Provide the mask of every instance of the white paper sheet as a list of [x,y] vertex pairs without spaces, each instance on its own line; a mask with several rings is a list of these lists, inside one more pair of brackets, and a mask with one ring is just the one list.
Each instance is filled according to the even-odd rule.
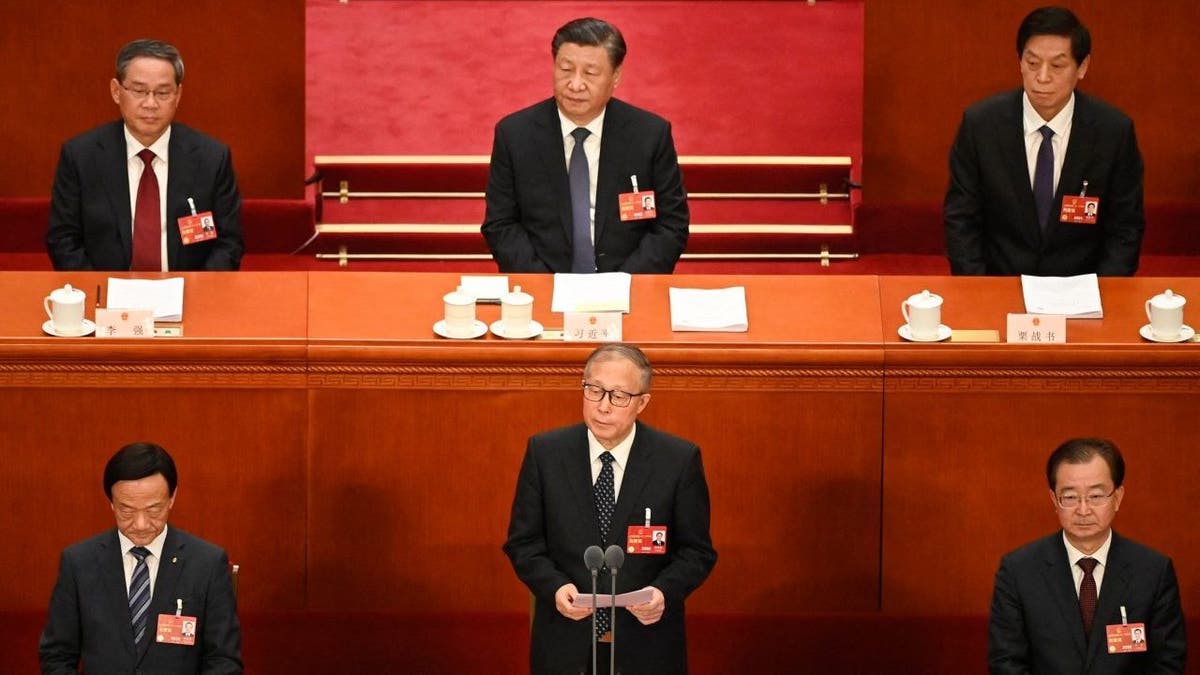
[[672,331],[729,332],[747,332],[748,322],[744,287],[738,286],[719,289],[703,289],[669,288],[669,294]]
[[177,322],[182,320],[184,281],[182,277],[155,280],[110,278],[107,283],[107,309],[152,309],[155,321]]
[[463,275],[460,279],[460,284],[465,292],[475,297],[477,303],[492,304],[500,304],[502,296],[506,295],[509,291],[509,281],[507,276],[477,276]]
[[1086,274],[1069,277],[1046,277],[1021,275],[1022,289],[1026,312],[1034,314],[1061,314],[1071,318],[1103,318],[1103,314],[1097,274]]
[[[640,590],[616,595],[616,607],[622,607],[649,602],[653,597],[653,589],[648,587]],[[592,593],[580,593],[574,598],[573,606],[583,608],[592,608]],[[596,594],[596,608],[607,608],[613,605],[611,594]]]
[[581,312],[620,311],[627,314],[630,310],[630,299],[631,275],[627,273],[613,272],[592,274],[575,274],[555,273],[554,278],[554,287],[552,299],[552,312],[576,311]]

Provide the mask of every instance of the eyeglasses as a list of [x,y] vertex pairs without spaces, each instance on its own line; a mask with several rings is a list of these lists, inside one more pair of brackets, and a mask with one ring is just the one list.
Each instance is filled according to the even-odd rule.
[[1057,495],[1056,500],[1061,509],[1068,510],[1075,509],[1085,500],[1090,508],[1099,508],[1108,504],[1117,490],[1115,489],[1107,494],[1090,494],[1085,497],[1074,494]]
[[609,401],[615,407],[625,407],[629,406],[633,398],[645,395],[645,392],[639,393],[629,393],[618,390],[609,390],[583,381],[582,386],[584,398],[590,401],[597,402],[602,401],[607,393]]
[[126,91],[136,100],[143,100],[152,95],[158,102],[163,103],[168,102],[176,96],[178,89],[173,89],[169,90],[161,89],[152,91],[144,88],[138,87],[133,88],[127,87],[123,84],[118,85]]

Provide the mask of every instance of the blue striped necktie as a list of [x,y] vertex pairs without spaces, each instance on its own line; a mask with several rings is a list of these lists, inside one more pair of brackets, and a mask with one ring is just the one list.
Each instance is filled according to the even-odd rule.
[[151,595],[149,571],[146,559],[151,553],[147,548],[138,546],[131,549],[130,553],[138,559],[133,572],[129,588],[129,604],[135,645],[140,646],[145,637]]

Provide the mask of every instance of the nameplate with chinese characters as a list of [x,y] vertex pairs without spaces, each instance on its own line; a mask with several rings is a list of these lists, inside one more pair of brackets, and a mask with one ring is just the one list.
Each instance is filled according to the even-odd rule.
[[1026,314],[1008,313],[1007,318],[1007,342],[1022,344],[1062,344],[1067,342],[1066,325],[1066,316],[1059,314]]
[[619,311],[609,312],[564,312],[563,341],[600,342],[620,342],[622,338],[622,322],[623,314]]
[[153,338],[155,334],[154,327],[153,310],[147,309],[112,309],[96,308],[96,337],[101,338]]

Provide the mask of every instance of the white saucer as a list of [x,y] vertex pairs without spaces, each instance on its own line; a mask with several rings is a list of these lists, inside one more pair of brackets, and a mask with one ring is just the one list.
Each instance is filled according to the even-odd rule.
[[1171,339],[1166,339],[1154,336],[1151,324],[1146,324],[1139,329],[1139,334],[1147,340],[1162,343],[1172,343],[1183,342],[1191,340],[1195,335],[1194,329],[1186,325],[1181,326],[1180,334],[1176,337]]
[[47,320],[42,325],[42,329],[46,334],[62,337],[81,337],[89,335],[95,332],[96,328],[95,324],[91,320],[83,319],[80,330],[73,333],[66,333],[55,330],[52,320]]
[[952,329],[944,324],[938,326],[936,337],[924,338],[919,338],[912,336],[909,324],[904,324],[898,330],[898,334],[905,340],[915,342],[938,342],[943,341],[951,337]]
[[449,333],[445,320],[440,320],[433,325],[433,331],[440,337],[451,339],[474,339],[482,336],[486,334],[488,330],[487,326],[484,322],[477,320],[473,322],[471,332],[465,335],[454,335]]
[[531,320],[528,328],[525,334],[517,335],[510,335],[505,332],[504,325],[502,320],[497,320],[491,324],[490,329],[493,334],[499,337],[509,339],[531,339],[540,335],[543,331],[543,326],[539,322]]

